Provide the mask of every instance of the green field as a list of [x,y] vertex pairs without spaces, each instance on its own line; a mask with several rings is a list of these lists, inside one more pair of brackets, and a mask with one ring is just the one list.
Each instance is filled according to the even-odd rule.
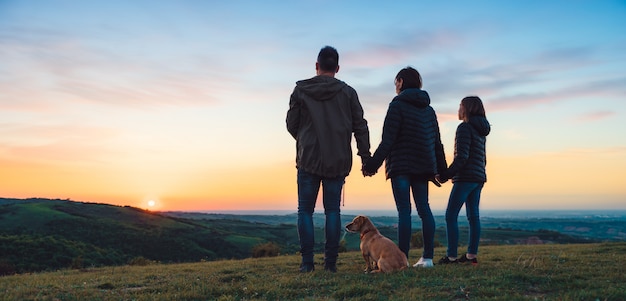
[[[153,264],[142,266],[117,266],[17,275],[0,277],[0,300],[382,300],[616,300],[626,300],[626,243],[485,246],[480,248],[479,265],[438,265],[430,269],[410,269],[390,274],[363,274],[364,262],[359,252],[340,253],[337,274],[324,272],[319,254],[315,272],[306,274],[297,273],[300,257],[296,255],[283,255],[278,257],[177,264]],[[417,260],[420,253],[414,249],[411,253],[411,264]],[[436,248],[437,258],[446,251],[442,248]]]

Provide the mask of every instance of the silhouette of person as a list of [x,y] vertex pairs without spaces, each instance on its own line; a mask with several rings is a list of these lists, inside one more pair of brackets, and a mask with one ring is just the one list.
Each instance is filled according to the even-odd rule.
[[299,236],[302,260],[299,272],[312,272],[314,268],[314,234],[313,215],[317,197],[321,184],[323,188],[323,201],[325,217],[325,240],[324,267],[327,271],[336,272],[340,236],[342,229],[340,215],[341,194],[345,180],[352,167],[352,152],[351,139],[354,134],[359,155],[363,163],[371,156],[368,125],[356,91],[349,85],[334,76],[339,70],[339,56],[336,49],[326,45],[319,52],[315,66],[317,76],[297,82],[291,95],[286,119],[287,129],[296,141],[296,159],[298,194],[298,209],[297,228]]
[[[484,106],[480,98],[476,96],[469,96],[462,99],[459,107],[458,116],[462,122],[458,125],[455,136],[454,159],[450,166],[437,177],[439,181],[444,182],[451,178],[453,183],[445,215],[447,239],[447,254],[438,261],[443,264],[459,262],[463,263],[468,262],[474,264],[478,264],[477,255],[481,229],[479,213],[479,204],[482,189],[486,180],[486,137],[490,132],[490,125],[486,117]],[[458,216],[461,208],[464,204],[469,225],[469,233],[467,253],[463,257],[457,258],[458,239],[459,235],[458,224]]]
[[394,82],[397,94],[390,103],[384,122],[381,142],[371,159],[366,162],[363,172],[364,176],[371,176],[375,173],[385,160],[386,179],[391,179],[392,190],[398,213],[398,245],[408,258],[412,231],[411,214],[411,189],[418,214],[421,218],[424,247],[422,256],[414,267],[433,267],[435,222],[430,208],[428,196],[428,182],[432,181],[439,186],[433,178],[447,167],[436,114],[434,110],[430,105],[430,99],[428,93],[422,89],[422,78],[418,71],[410,66],[398,71]]

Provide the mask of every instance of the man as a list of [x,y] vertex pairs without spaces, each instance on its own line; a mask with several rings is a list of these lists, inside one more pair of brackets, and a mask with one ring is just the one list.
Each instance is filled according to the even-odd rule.
[[357,144],[358,152],[363,164],[370,156],[369,130],[356,91],[344,82],[335,78],[335,74],[339,71],[339,56],[336,48],[326,46],[319,51],[316,65],[316,76],[309,79],[298,81],[291,95],[286,121],[288,131],[295,138],[297,151],[296,160],[298,192],[298,217],[297,226],[301,247],[302,262],[299,271],[305,273],[314,271],[314,236],[313,215],[320,184],[323,188],[323,201],[325,217],[325,246],[324,269],[335,273],[341,231],[340,206],[343,184],[352,167],[352,156],[351,141],[353,132]]

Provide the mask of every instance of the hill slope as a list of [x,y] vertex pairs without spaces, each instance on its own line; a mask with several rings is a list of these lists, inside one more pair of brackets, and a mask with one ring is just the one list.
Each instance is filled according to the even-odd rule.
[[[123,207],[104,204],[84,203],[65,200],[35,199],[0,199],[0,275],[58,269],[91,267],[125,264],[132,260],[158,261],[163,263],[196,262],[201,260],[238,259],[250,257],[255,246],[270,242],[279,248],[281,254],[296,254],[299,249],[295,215],[277,216],[245,216],[171,212],[156,213],[127,206]],[[482,233],[482,244],[524,244],[528,242],[567,243],[594,242],[593,239],[572,237],[555,231],[491,228],[484,227]],[[383,235],[395,240],[396,232],[393,222],[398,219],[394,217],[375,217],[374,221]],[[316,213],[316,251],[322,251],[324,243],[323,215]],[[343,237],[345,250],[359,250],[359,235],[348,234]],[[445,242],[445,228],[440,223],[436,233],[436,241]],[[419,225],[414,225],[414,247],[421,247]],[[354,216],[342,215],[342,222],[347,223]],[[461,242],[466,241],[466,231],[461,231]]]
[[[233,225],[217,222],[211,223],[170,217],[131,207],[122,207],[103,204],[83,203],[64,200],[32,199],[22,200],[0,199],[0,264],[12,266],[16,272],[24,272],[63,268],[74,266],[95,266],[124,264],[133,258],[140,257],[155,261],[168,262],[196,262],[202,260],[208,260],[250,257],[250,249],[241,245],[254,245],[264,240],[256,236],[247,236],[243,233],[234,233],[229,228]],[[245,221],[237,223],[244,226]],[[232,238],[237,236],[236,243]]]

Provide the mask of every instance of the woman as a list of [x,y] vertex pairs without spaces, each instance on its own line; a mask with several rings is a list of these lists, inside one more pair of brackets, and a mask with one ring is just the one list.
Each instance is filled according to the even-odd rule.
[[[448,169],[438,176],[437,181],[444,182],[451,178],[453,183],[445,216],[447,229],[447,239],[448,243],[446,256],[439,260],[440,264],[458,263],[456,262],[478,264],[477,256],[480,233],[479,205],[482,187],[486,181],[486,137],[490,132],[490,125],[486,117],[484,107],[480,98],[476,96],[470,96],[463,98],[459,106],[458,117],[463,122],[457,126],[455,141],[454,159]],[[458,224],[458,215],[463,204],[465,204],[467,218],[469,222],[469,239],[467,252],[464,256],[457,258],[458,239],[459,235]]]
[[374,174],[385,160],[386,179],[391,179],[391,185],[398,213],[398,246],[408,258],[411,238],[411,208],[410,195],[412,190],[415,203],[418,213],[422,221],[422,230],[424,245],[422,257],[413,267],[432,267],[434,243],[435,222],[428,202],[428,182],[447,167],[437,119],[435,112],[430,105],[430,99],[428,93],[422,89],[422,80],[418,71],[410,66],[399,71],[395,79],[396,95],[390,103],[384,122],[381,142],[371,159],[366,162],[363,168],[363,175],[370,176]]

